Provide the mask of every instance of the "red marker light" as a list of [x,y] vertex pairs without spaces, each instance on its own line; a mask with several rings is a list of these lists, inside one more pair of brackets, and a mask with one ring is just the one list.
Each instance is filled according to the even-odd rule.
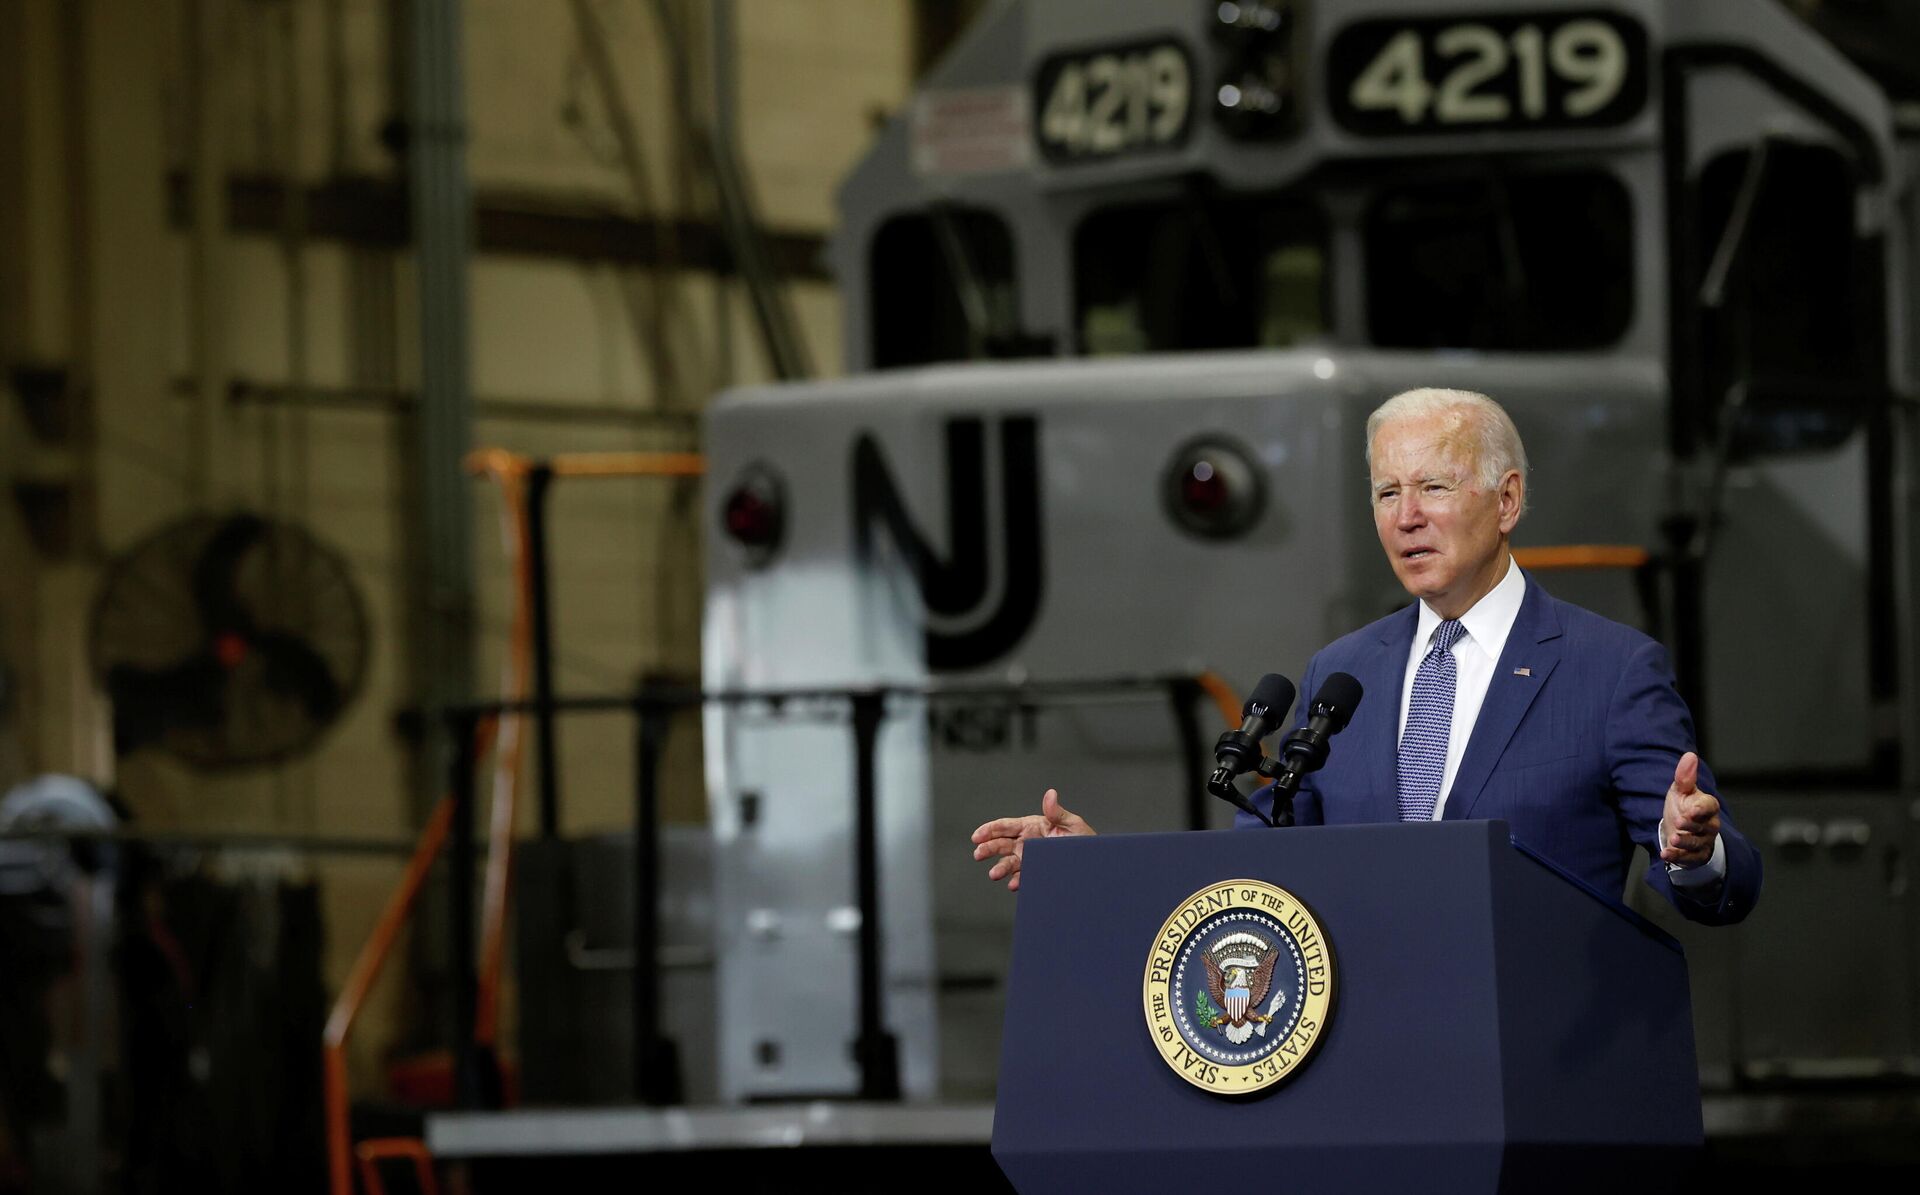
[[767,466],[756,464],[748,468],[728,494],[721,509],[722,527],[727,536],[746,551],[748,564],[755,567],[766,563],[778,549],[784,536],[785,512],[784,486],[777,475]]
[[775,508],[759,495],[744,489],[735,492],[728,501],[724,516],[728,532],[737,541],[748,547],[762,547],[771,544],[777,535],[778,520]]
[[1194,463],[1182,484],[1182,500],[1188,509],[1196,515],[1203,517],[1211,516],[1224,509],[1231,500],[1228,484],[1207,460]]
[[1203,437],[1182,446],[1172,457],[1162,481],[1163,504],[1170,518],[1184,531],[1202,538],[1218,540],[1237,538],[1254,527],[1265,507],[1265,483],[1250,454],[1236,443],[1220,437]]

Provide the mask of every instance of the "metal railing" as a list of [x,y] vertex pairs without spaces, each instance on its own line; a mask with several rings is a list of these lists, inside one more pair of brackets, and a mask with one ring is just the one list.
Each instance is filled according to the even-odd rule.
[[480,449],[465,457],[466,470],[501,486],[502,529],[514,570],[514,615],[502,685],[504,717],[454,714],[455,745],[449,789],[434,808],[402,879],[356,959],[331,1012],[323,1038],[324,1112],[331,1195],[352,1195],[350,1106],[345,1047],[356,1019],[440,851],[451,840],[451,919],[456,926],[471,927],[474,848],[470,801],[478,758],[497,742],[478,969],[474,965],[470,931],[456,934],[453,964],[461,1048],[456,1051],[456,1086],[464,1098],[483,1088],[498,1094],[499,1074],[494,1060],[511,882],[522,741],[519,718],[531,688],[540,737],[538,757],[542,836],[557,835],[557,760],[553,730],[551,625],[545,512],[548,488],[555,478],[694,478],[704,474],[705,458],[693,453],[578,453],[538,459],[498,449]]

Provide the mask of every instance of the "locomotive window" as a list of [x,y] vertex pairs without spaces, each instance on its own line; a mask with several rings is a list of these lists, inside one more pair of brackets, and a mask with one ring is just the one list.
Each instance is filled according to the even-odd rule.
[[872,243],[869,263],[873,367],[880,368],[1019,353],[1012,237],[1003,219],[981,209],[944,207],[933,211],[895,217],[880,227]]
[[1365,218],[1367,307],[1372,342],[1385,347],[1557,351],[1600,348],[1615,342],[1627,331],[1631,316],[1632,232],[1630,200],[1623,185],[1611,175],[1597,170],[1428,183],[1391,189],[1376,198]]
[[[1749,149],[1718,155],[1702,171],[1697,190],[1703,280],[1719,256],[1720,301],[1702,311],[1700,355],[1704,372],[1702,431],[1714,431],[1713,412],[1737,383],[1752,383],[1749,405],[1737,438],[1743,446],[1781,450],[1830,446],[1844,438],[1857,421],[1859,396],[1885,377],[1877,331],[1885,325],[1879,279],[1864,268],[1854,249],[1855,188],[1846,160],[1832,148],[1773,141],[1759,158]],[[1742,223],[1728,232],[1746,188],[1753,192]]]
[[1094,355],[1150,351],[1287,346],[1325,332],[1326,223],[1317,208],[1299,201],[1264,198],[1215,201],[1193,196],[1174,202],[1107,209],[1088,215],[1075,235],[1073,263],[1078,351]]

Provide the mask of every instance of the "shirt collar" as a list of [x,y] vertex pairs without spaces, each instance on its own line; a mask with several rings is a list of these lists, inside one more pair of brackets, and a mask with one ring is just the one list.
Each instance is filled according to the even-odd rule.
[[[1466,633],[1465,641],[1471,642],[1491,660],[1497,662],[1519,613],[1525,597],[1525,577],[1510,555],[1504,577],[1459,619]],[[1424,652],[1431,642],[1434,631],[1443,620],[1423,599],[1420,604],[1414,641],[1417,652]]]

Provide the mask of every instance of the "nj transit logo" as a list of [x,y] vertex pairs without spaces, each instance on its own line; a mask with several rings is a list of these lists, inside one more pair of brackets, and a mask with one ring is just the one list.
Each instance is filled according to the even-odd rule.
[[[877,440],[863,433],[854,442],[851,462],[854,545],[858,559],[869,563],[877,550],[874,531],[883,528],[911,570],[926,611],[925,639],[928,668],[937,672],[968,670],[990,663],[1009,652],[1033,625],[1042,598],[1042,542],[1037,420],[1027,415],[998,420],[1000,535],[990,536],[985,422],[977,417],[952,418],[944,425],[948,555],[942,558],[912,521]],[[983,613],[996,574],[1001,581],[998,605]],[[991,567],[989,542],[996,538],[1001,552],[1000,568]]]

